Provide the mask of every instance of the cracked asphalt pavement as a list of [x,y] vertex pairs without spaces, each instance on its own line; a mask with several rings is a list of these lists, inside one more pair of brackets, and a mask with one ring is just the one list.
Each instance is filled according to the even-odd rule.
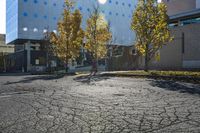
[[90,79],[87,77],[68,76],[60,77],[36,75],[37,76],[0,76],[0,133],[68,133],[140,133],[151,132],[198,133],[200,132],[200,85],[174,81],[134,78],[104,77],[95,76]]

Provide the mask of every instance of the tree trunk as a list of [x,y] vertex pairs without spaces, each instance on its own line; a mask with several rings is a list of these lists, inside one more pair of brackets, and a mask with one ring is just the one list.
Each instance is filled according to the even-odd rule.
[[97,55],[96,62],[96,71],[98,71],[98,57]]
[[92,63],[92,68],[91,72],[94,73],[94,76],[98,70],[98,66],[97,59],[94,59]]
[[94,54],[92,58],[92,62],[91,66],[92,64],[91,70],[91,74],[95,75],[97,71],[98,67],[97,69],[97,58],[96,54],[95,55]]
[[66,74],[68,71],[68,59],[66,55],[65,60],[65,67],[64,65],[65,69]]
[[147,73],[149,70],[149,56],[148,51],[149,47],[148,49],[149,45],[147,43],[145,51],[145,68],[144,69]]
[[68,63],[65,63],[65,71],[67,74],[68,70]]
[[49,65],[50,67],[49,62],[48,50],[46,53],[46,69],[50,75],[51,71]]

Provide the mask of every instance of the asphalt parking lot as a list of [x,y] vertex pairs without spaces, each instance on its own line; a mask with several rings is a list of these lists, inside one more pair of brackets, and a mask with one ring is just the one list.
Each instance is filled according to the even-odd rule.
[[61,76],[59,77],[38,75],[32,76],[27,75],[15,76],[11,75],[9,76],[0,76],[0,132],[5,133],[9,132],[10,133],[41,133],[45,132],[48,133],[52,132],[65,133],[111,133],[158,132],[176,132],[200,133],[200,85],[175,81],[159,80],[136,78],[102,77],[97,76],[90,79],[88,77],[66,76]]

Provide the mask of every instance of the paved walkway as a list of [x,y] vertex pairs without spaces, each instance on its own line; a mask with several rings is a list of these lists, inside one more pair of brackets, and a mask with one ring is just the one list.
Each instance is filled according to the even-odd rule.
[[200,85],[170,81],[145,79],[102,77],[94,77],[89,81],[87,77],[80,77],[78,78],[74,76],[64,77],[32,76],[0,76],[0,132],[5,133],[9,132],[38,133],[48,133],[52,132],[65,133],[90,133],[111,133],[158,132],[171,132],[175,133],[180,132],[200,132]]

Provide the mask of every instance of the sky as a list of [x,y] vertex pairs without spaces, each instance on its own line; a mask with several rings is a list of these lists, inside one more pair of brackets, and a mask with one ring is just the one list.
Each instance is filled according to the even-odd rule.
[[6,13],[6,0],[0,0],[0,34],[5,34],[5,26],[6,28],[5,23],[6,19],[5,21],[6,18],[5,13],[6,15],[5,11]]
[[[6,15],[5,11],[6,13],[6,0],[0,0],[0,34],[5,34],[6,28],[5,29],[6,25],[5,27],[6,16],[5,13]],[[197,4],[199,2],[200,5],[200,0],[197,0]],[[162,0],[157,0],[160,1]]]
[[[6,10],[6,0],[0,0],[0,34],[5,34],[6,30],[5,21],[6,23],[6,12],[5,14]],[[102,0],[102,2],[104,1],[106,0]]]

